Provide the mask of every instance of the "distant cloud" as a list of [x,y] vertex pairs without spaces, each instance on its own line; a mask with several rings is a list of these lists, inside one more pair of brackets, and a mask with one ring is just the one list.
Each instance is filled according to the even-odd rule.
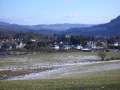
[[74,12],[72,13],[68,14],[70,15],[66,15],[66,18],[79,18],[81,16],[79,12]]

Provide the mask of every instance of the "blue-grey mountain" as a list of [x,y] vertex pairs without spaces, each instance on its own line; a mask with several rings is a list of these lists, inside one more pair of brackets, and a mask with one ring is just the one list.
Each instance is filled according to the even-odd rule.
[[101,37],[106,36],[106,37],[109,36],[113,36],[115,35],[120,36],[120,16],[116,18],[107,23],[103,24],[95,25],[77,24],[67,24],[69,23],[63,24],[53,24],[47,25],[43,24],[39,25],[23,25],[11,24],[4,22],[0,22],[0,31],[5,32],[3,31],[9,32],[13,32],[11,31],[18,32],[33,32],[45,35],[49,35],[58,34],[58,35],[61,34],[59,35],[66,34],[75,35],[90,36],[99,36],[97,37],[101,36],[99,37],[103,36]]

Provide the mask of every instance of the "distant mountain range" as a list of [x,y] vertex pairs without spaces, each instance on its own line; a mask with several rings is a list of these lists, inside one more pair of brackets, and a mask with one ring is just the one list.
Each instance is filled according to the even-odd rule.
[[47,30],[60,31],[64,31],[71,28],[79,28],[90,27],[93,25],[81,24],[71,24],[67,23],[63,24],[47,24],[33,25],[22,25],[12,24],[4,22],[0,22],[0,28],[10,28],[14,30],[18,29],[16,30],[19,31],[25,31],[21,29],[24,29],[29,30],[27,29],[32,30]]
[[91,36],[96,36],[100,37],[104,36],[108,37],[106,36],[120,36],[120,16],[112,20],[108,23],[96,25],[90,27],[80,28],[72,28],[64,32],[65,34],[76,35]]
[[91,36],[99,36],[97,37],[101,36],[99,37],[103,36],[101,37],[106,36],[113,36],[115,35],[120,36],[120,16],[116,18],[107,23],[103,24],[95,25],[79,24],[71,24],[67,23],[63,24],[51,24],[47,25],[43,24],[39,25],[22,25],[12,24],[4,22],[0,22],[0,31],[4,31],[13,32],[11,31],[18,32],[35,32],[46,35],[53,35],[54,33],[57,34],[65,34],[76,35]]
[[53,35],[54,33],[58,33],[56,34],[61,33],[62,33],[62,32],[72,28],[79,28],[90,27],[93,25],[81,24],[67,24],[69,23],[61,24],[51,24],[47,25],[47,24],[33,25],[24,25],[12,24],[4,22],[0,22],[0,30],[14,31],[19,32],[36,32],[42,34],[49,35]]
[[31,29],[37,30],[44,29],[45,29],[57,31],[62,31],[72,28],[76,28],[89,27],[93,25],[81,24],[72,24],[66,23],[64,24],[51,24],[47,25],[43,24],[41,25],[37,25],[27,26]]

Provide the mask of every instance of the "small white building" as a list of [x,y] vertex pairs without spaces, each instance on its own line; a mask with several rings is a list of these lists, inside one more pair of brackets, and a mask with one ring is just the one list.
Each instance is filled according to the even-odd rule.
[[25,44],[21,42],[15,47],[18,49],[24,48],[26,44]]
[[55,50],[59,50],[60,48],[60,46],[58,45],[54,45],[53,48]]
[[119,45],[118,41],[117,43],[116,41],[113,45],[113,46],[118,47]]
[[83,48],[81,45],[77,45],[75,48],[75,49],[80,50]]
[[70,45],[64,45],[64,50],[68,50],[72,48],[71,47]]
[[8,50],[12,50],[12,46],[9,46]]
[[89,48],[83,48],[80,50],[87,52],[87,51],[91,51],[91,49]]
[[31,40],[32,42],[36,42],[38,40],[32,39]]

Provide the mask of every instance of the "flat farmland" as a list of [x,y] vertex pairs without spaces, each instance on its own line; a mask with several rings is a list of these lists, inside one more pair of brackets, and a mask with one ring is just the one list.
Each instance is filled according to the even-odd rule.
[[[0,89],[3,90],[120,90],[120,60],[118,59],[117,60],[101,61],[100,60],[96,53],[92,52],[66,52],[46,53],[38,53],[35,52],[31,54],[21,55],[13,56],[15,55],[9,56],[4,56],[0,57],[0,75],[1,79],[0,84]],[[107,52],[107,57],[119,57],[120,53],[115,53],[109,52],[108,54]]]

